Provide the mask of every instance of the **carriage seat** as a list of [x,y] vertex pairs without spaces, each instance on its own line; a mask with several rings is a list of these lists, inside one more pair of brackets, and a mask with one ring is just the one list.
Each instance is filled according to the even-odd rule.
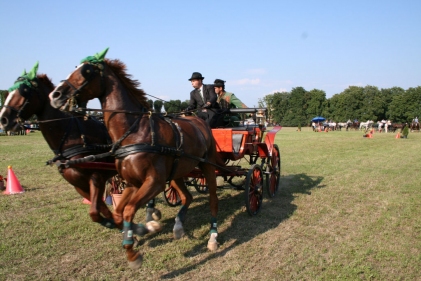
[[212,133],[216,142],[217,152],[228,153],[239,153],[244,136],[244,132],[249,134],[253,132],[252,130],[248,130],[245,128],[235,130],[235,128],[228,128],[224,129],[212,129]]

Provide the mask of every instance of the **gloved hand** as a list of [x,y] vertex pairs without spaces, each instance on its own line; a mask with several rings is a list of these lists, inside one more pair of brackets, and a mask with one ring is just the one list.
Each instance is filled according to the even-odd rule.
[[202,106],[203,109],[207,109],[211,107],[211,104],[206,104]]

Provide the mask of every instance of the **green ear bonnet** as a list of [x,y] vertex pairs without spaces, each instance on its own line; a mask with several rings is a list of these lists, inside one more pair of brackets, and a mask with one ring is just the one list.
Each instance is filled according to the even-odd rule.
[[87,62],[93,64],[100,64],[104,62],[104,60],[105,56],[108,51],[109,47],[106,48],[106,49],[101,52],[97,53],[93,56],[89,56],[81,60],[81,63]]
[[20,77],[17,80],[13,86],[8,89],[9,92],[11,92],[17,89],[23,84],[24,84],[30,88],[37,87],[38,85],[37,79],[36,77],[39,64],[39,62],[36,62],[36,63],[29,73],[26,73],[26,70],[24,70]]

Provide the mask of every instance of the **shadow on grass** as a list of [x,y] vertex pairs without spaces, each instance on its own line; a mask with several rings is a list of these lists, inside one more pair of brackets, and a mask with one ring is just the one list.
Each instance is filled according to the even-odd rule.
[[[208,255],[200,261],[189,266],[173,271],[161,276],[162,279],[168,279],[176,277],[188,272],[202,265],[215,258],[223,257],[235,247],[247,242],[260,235],[276,227],[294,213],[297,207],[293,202],[297,194],[306,194],[310,195],[313,188],[323,188],[322,181],[324,177],[313,176],[309,176],[305,174],[297,174],[282,177],[278,194],[273,198],[268,198],[267,193],[264,194],[265,198],[260,212],[257,216],[250,217],[244,207],[245,201],[245,193],[240,191],[235,195],[225,197],[219,200],[219,208],[218,221],[219,225],[227,220],[229,221],[229,227],[218,234],[218,240],[220,244],[220,249],[215,252]],[[206,215],[209,221],[209,208],[207,197],[195,198],[200,200],[201,204],[189,210],[188,217],[185,226],[186,230],[194,229],[202,227]],[[201,243],[183,254],[186,256],[192,257],[207,251],[206,243]],[[239,209],[244,210],[232,218],[232,214],[239,211]],[[202,239],[206,241],[208,238],[208,232]],[[224,246],[225,242],[230,245]]]

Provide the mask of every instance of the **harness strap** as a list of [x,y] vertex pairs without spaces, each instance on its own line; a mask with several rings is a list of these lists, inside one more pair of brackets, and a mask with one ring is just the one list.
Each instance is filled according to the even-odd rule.
[[95,155],[91,155],[81,158],[73,160],[67,160],[64,162],[55,161],[55,164],[59,167],[69,168],[71,165],[88,162],[94,162],[100,159],[112,156],[111,152],[108,152],[104,153]]
[[118,140],[114,143],[110,152],[113,154],[114,154],[117,149],[121,146],[121,142],[130,134],[133,132],[133,131],[138,125],[140,121],[140,119],[144,116],[140,115],[134,122],[126,133]]

